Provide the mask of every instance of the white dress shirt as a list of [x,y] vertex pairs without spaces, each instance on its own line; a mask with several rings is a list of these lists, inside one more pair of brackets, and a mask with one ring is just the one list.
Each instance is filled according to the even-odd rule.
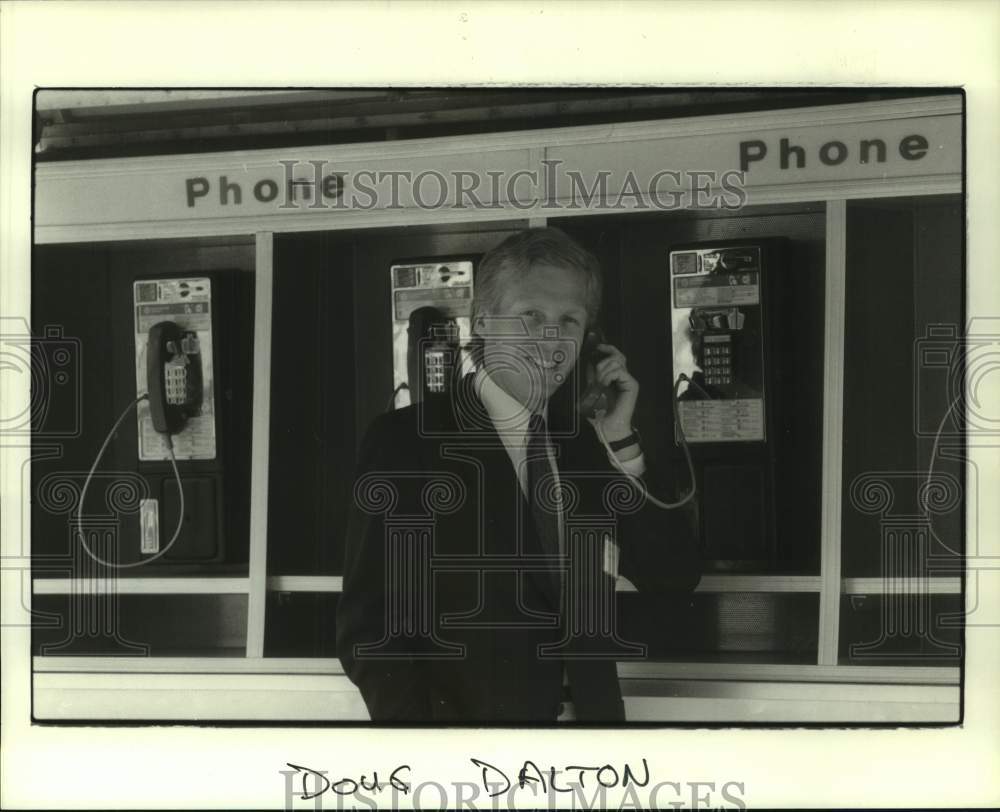
[[[481,368],[476,372],[475,383],[476,390],[500,436],[514,468],[517,473],[522,491],[527,496],[526,484],[527,468],[525,463],[527,455],[529,425],[531,413],[527,408],[504,390]],[[626,461],[619,461],[619,465],[629,474],[640,477],[645,471],[644,455],[640,453],[637,457]],[[550,452],[549,459],[553,473],[558,483],[558,472],[555,462]],[[547,419],[547,407],[542,416]]]

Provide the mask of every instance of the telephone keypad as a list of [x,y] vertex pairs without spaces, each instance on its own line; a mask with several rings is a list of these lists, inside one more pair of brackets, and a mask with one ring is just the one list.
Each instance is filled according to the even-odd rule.
[[732,361],[731,346],[727,344],[715,344],[704,349],[705,382],[710,385],[732,384]]
[[182,405],[186,403],[187,399],[187,376],[185,366],[172,364],[165,367],[165,387],[167,403],[173,405]]
[[429,392],[438,393],[443,393],[445,390],[446,360],[442,353],[432,351],[425,354],[425,378]]

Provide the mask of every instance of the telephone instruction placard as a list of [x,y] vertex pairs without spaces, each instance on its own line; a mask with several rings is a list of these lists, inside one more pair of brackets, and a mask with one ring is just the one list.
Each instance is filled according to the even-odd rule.
[[758,398],[739,398],[727,400],[699,400],[681,401],[679,415],[686,440],[691,443],[749,441],[765,441],[765,433],[763,400]]
[[674,280],[674,307],[694,307],[759,304],[759,284],[757,272],[752,271],[742,271],[731,273],[721,273],[678,278]]

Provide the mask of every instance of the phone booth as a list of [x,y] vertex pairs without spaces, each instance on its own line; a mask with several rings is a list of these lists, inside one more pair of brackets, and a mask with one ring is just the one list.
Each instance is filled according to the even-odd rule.
[[[85,376],[76,396],[93,428],[67,449],[63,459],[39,462],[33,470],[37,493],[47,493],[71,482],[85,502],[75,515],[100,512],[103,501],[115,506],[116,547],[112,557],[100,556],[98,571],[221,576],[244,571],[247,565],[252,356],[247,336],[253,332],[252,275],[243,269],[202,267],[199,274],[183,273],[187,259],[174,248],[123,250],[105,245],[90,248],[93,265],[87,272],[89,284],[83,289],[73,277],[80,274],[74,256],[42,246],[35,251],[36,313],[42,318],[58,316],[65,331],[83,337],[77,357]],[[52,558],[74,545],[73,514],[65,532],[55,530],[67,517],[40,508],[34,517],[40,532],[35,555]],[[138,490],[123,502],[112,481],[121,471],[135,477]],[[110,421],[86,412],[88,401],[114,413]],[[111,432],[115,416],[122,414],[123,430]],[[95,325],[93,313],[104,311],[107,317]],[[172,273],[162,273],[162,266],[175,265]],[[98,458],[106,432],[108,443]]]
[[[961,94],[939,95],[597,125],[204,154],[193,169],[190,156],[39,162],[36,174],[32,301],[37,369],[64,382],[35,422],[32,479],[33,607],[51,617],[83,617],[84,596],[112,582],[119,593],[118,648],[147,645],[150,656],[122,665],[81,630],[68,650],[58,631],[35,629],[36,718],[101,718],[101,707],[65,709],[65,680],[114,694],[118,719],[153,719],[142,679],[167,666],[191,678],[163,700],[179,718],[281,719],[298,714],[322,721],[365,720],[365,705],[337,661],[335,611],[343,586],[344,530],[364,434],[374,419],[418,400],[446,396],[456,377],[472,369],[470,311],[479,259],[509,235],[534,226],[558,227],[596,256],[603,270],[602,340],[622,350],[641,389],[634,417],[644,455],[669,484],[666,502],[690,492],[692,459],[703,572],[694,593],[650,605],[622,578],[614,598],[623,638],[644,643],[647,658],[617,662],[628,721],[735,723],[953,722],[960,714],[963,549],[966,482],[960,346],[995,347],[991,334],[966,335]],[[475,174],[483,206],[461,209],[454,188],[442,208],[423,207],[410,190],[378,186],[369,207],[357,177],[373,169]],[[82,566],[74,503],[92,472],[83,511],[88,537],[129,566],[159,556],[150,567]],[[250,690],[262,673],[273,679],[251,708],[218,703],[218,676],[228,691]],[[706,191],[670,163],[715,173]],[[498,188],[490,179],[534,172],[540,181]],[[323,698],[306,709],[295,704],[303,689]],[[69,649],[92,660],[86,681]],[[606,184],[601,196],[583,194],[598,177]],[[106,455],[90,472],[107,431]],[[130,402],[139,408],[111,430]],[[162,429],[172,438],[175,473]],[[88,196],[99,183],[102,207]]]
[[822,382],[816,372],[809,373],[808,337],[822,314],[809,312],[809,302],[794,301],[795,289],[789,277],[802,269],[791,268],[785,237],[743,241],[722,241],[672,249],[669,256],[670,308],[673,382],[676,392],[675,444],[688,443],[696,459],[696,477],[702,484],[702,535],[704,556],[717,570],[770,570],[802,566],[801,538],[819,507],[819,483],[804,476],[783,480],[782,472],[794,469],[819,471],[819,446],[801,433],[786,406],[805,394],[818,409]]

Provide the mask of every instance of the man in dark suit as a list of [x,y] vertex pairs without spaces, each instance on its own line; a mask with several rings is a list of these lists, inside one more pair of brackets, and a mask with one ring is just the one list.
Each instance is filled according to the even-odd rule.
[[[701,576],[694,525],[688,510],[662,510],[645,496],[672,491],[645,457],[632,421],[639,389],[620,351],[590,334],[600,310],[601,276],[596,259],[562,232],[549,228],[517,232],[488,253],[478,267],[472,317],[476,371],[464,377],[450,393],[377,417],[365,437],[348,528],[343,590],[337,610],[338,652],[348,676],[359,686],[373,721],[552,723],[570,700],[578,721],[624,721],[615,661],[644,657],[643,647],[623,637],[616,624],[614,590],[619,575],[652,599],[693,590]],[[578,408],[585,375],[588,395],[601,395],[597,407]],[[587,346],[588,359],[578,365],[580,348]]]

